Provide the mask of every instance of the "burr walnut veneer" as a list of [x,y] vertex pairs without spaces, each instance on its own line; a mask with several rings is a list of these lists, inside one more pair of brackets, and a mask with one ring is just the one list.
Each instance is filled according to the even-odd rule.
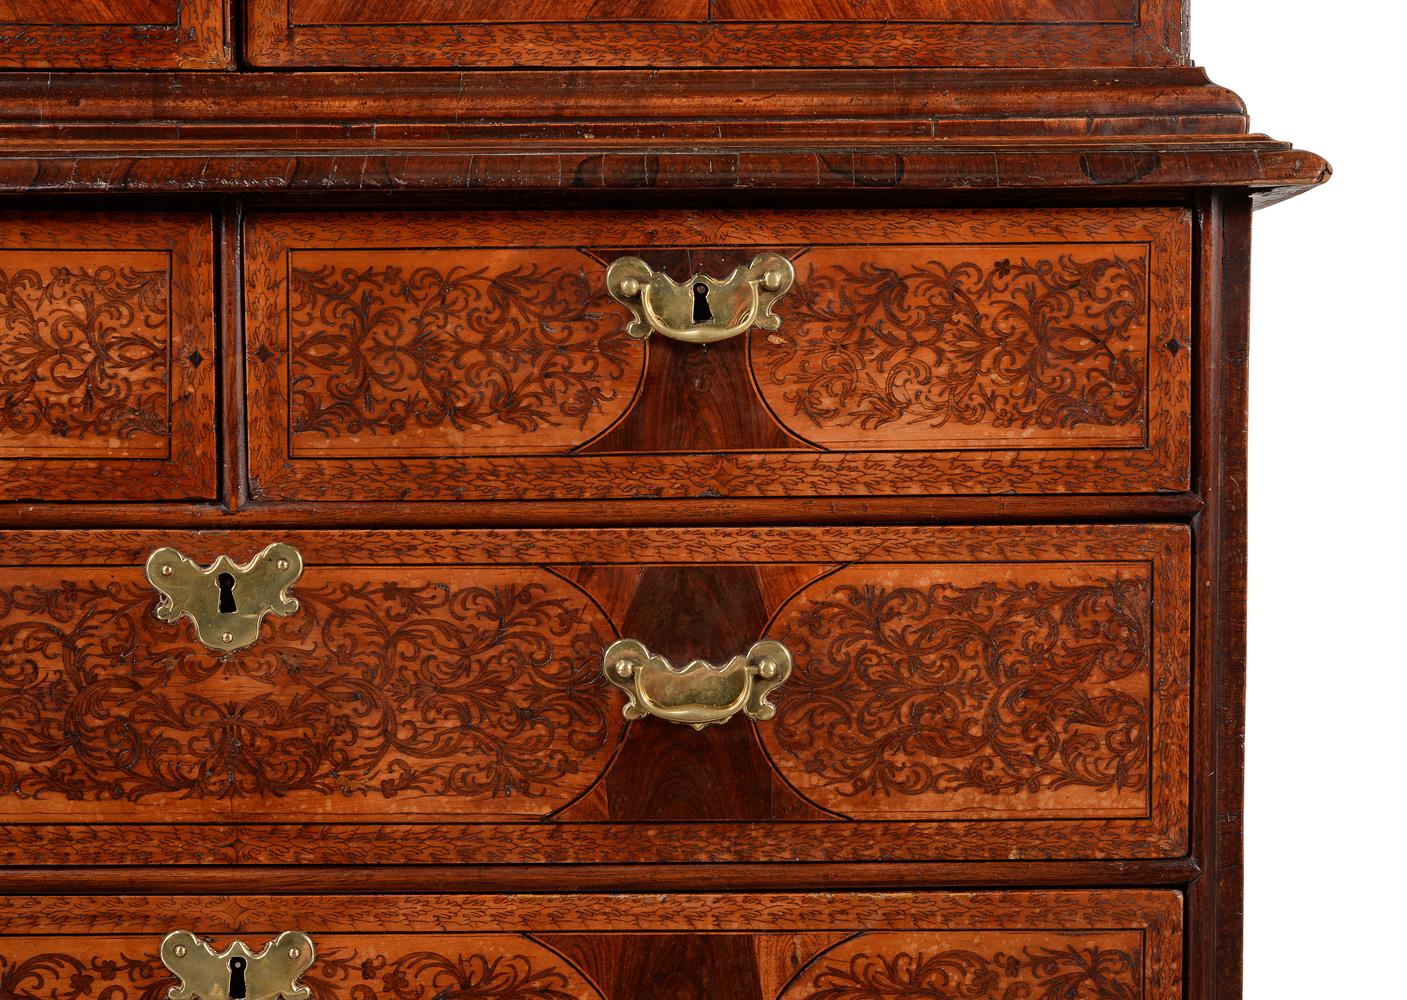
[[1190,63],[1184,5],[1176,0],[522,3],[310,0],[0,0],[0,999],[323,1000],[366,998],[833,1000],[1233,1000],[1240,995],[1246,314],[1250,213],[1328,179],[1322,159],[1251,131],[1243,104]]

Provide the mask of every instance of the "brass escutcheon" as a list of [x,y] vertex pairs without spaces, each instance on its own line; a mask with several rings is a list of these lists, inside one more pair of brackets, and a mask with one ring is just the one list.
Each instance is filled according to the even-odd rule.
[[764,640],[756,643],[745,653],[718,667],[699,659],[677,669],[664,657],[652,654],[640,641],[622,638],[608,647],[603,656],[603,672],[608,681],[625,692],[629,699],[622,712],[631,721],[649,715],[701,729],[706,725],[724,723],[740,711],[757,721],[773,718],[776,709],[766,698],[791,675],[793,660],[791,653],[780,641]]
[[263,618],[270,613],[284,617],[297,611],[299,603],[286,592],[302,573],[303,557],[290,545],[275,542],[242,566],[233,562],[226,554],[204,569],[172,547],[163,547],[151,553],[146,564],[146,577],[164,599],[155,612],[160,621],[175,622],[185,615],[193,621],[199,641],[215,650],[228,651],[240,649],[256,641]]
[[697,344],[707,344],[738,336],[754,326],[771,331],[778,329],[782,320],[771,312],[777,300],[792,287],[796,271],[787,258],[773,252],[757,255],[748,266],[737,268],[722,281],[699,273],[681,285],[664,273],[656,272],[644,261],[635,257],[619,258],[606,271],[606,286],[612,297],[628,307],[635,316],[626,330],[631,337],[644,340],[654,332],[671,339]]
[[172,1000],[306,1000],[311,996],[311,988],[298,984],[299,977],[313,965],[315,954],[313,943],[308,934],[286,930],[255,954],[241,941],[235,941],[219,954],[205,941],[184,930],[171,932],[162,942],[160,952],[162,963],[181,981],[166,994]]

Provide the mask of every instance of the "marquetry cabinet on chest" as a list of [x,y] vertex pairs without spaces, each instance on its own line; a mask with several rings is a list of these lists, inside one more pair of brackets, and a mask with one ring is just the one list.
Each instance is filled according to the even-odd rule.
[[1239,996],[1247,286],[1251,212],[1327,179],[1322,159],[1250,131],[1242,102],[1191,65],[1182,0],[929,0],[857,4],[687,0],[503,5],[470,0],[0,0],[0,998],[139,1000],[675,1000],[1231,1000]]

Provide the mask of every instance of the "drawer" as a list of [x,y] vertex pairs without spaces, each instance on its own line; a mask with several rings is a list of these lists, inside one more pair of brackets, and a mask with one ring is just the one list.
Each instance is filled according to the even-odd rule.
[[191,213],[59,213],[0,212],[0,500],[106,501],[212,499],[216,482],[214,299],[211,225],[208,216]]
[[247,232],[246,321],[250,491],[256,499],[353,501],[1126,493],[1185,490],[1190,469],[1190,215],[1183,209],[1151,208],[1047,211],[593,212],[442,214],[268,214],[252,218]]
[[[525,1000],[638,1000],[645,997],[708,997],[720,1000],[835,1000],[926,997],[1175,1000],[1182,995],[1182,897],[1176,890],[1047,892],[608,895],[410,896],[132,896],[9,898],[0,909],[0,986],[15,996],[76,1000],[81,997],[161,997],[180,983],[206,997],[229,985],[227,963],[253,951],[240,971],[249,1000],[299,996],[299,985],[318,998],[510,997]],[[249,950],[224,954],[238,940]]]
[[231,60],[226,31],[230,4],[225,0],[6,0],[0,4],[0,69],[224,69]]
[[1149,858],[1183,856],[1187,843],[1190,653],[1189,533],[1181,526],[439,531],[295,531],[273,536],[218,532],[5,532],[0,549],[0,864],[287,863],[571,863]]
[[1014,0],[976,4],[962,0],[881,0],[859,4],[837,0],[636,0],[626,3],[590,3],[550,0],[512,7],[481,0],[246,0],[248,53],[255,66],[508,67],[795,67],[918,66],[991,67],[1175,65],[1185,63],[1182,0]]

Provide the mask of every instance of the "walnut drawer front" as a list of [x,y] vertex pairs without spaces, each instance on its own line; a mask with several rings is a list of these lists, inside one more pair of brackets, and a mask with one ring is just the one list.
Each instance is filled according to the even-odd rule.
[[[14,864],[267,863],[885,861],[1181,857],[1187,842],[1190,673],[1189,544],[1185,527],[1112,525],[1090,527],[436,531],[287,531],[276,538],[302,555],[296,610],[267,617],[254,644],[230,653],[204,646],[189,620],[162,621],[143,567],[152,551],[171,546],[204,566],[224,553],[243,561],[272,540],[261,532],[6,532],[0,623],[0,862]],[[719,665],[764,639],[782,642],[794,664],[766,708],[682,725],[658,691],[680,678],[641,660],[639,686],[659,704],[626,722],[627,685],[605,677],[602,652],[625,636],[680,666],[697,657]],[[682,675],[698,683],[733,676],[698,665]]]
[[[1131,493],[1186,490],[1190,471],[1190,215],[1175,207],[1044,211],[596,212],[256,215],[247,227],[246,348],[250,491],[256,499],[345,501]],[[700,346],[655,333],[607,290],[609,265],[630,257],[695,293],[770,254],[789,259],[796,280],[770,307],[779,326],[758,322],[741,335]]]
[[211,224],[207,215],[188,213],[60,213],[0,212],[0,499],[78,501],[212,499],[216,482],[214,302]]
[[[183,981],[201,944],[184,934],[185,954],[163,966],[161,944],[167,934],[181,930],[212,941],[220,952],[238,939],[255,952],[290,929],[306,934],[315,952],[296,981],[317,998],[519,997],[546,1000],[633,1000],[653,996],[705,996],[719,1000],[824,1000],[895,997],[1118,997],[1122,1000],[1175,1000],[1182,995],[1182,896],[1171,890],[1046,892],[609,895],[44,897],[6,899],[0,910],[0,983],[23,995],[68,1000],[97,995],[158,997]],[[243,973],[251,982],[261,973],[257,956]]]
[[256,65],[375,66],[759,67],[954,66],[1084,66],[1175,65],[1185,61],[1181,0],[1013,0],[980,4],[955,0],[904,0],[859,4],[834,0],[645,0],[608,4],[552,0],[508,7],[485,0],[375,0],[246,0],[248,55]]

